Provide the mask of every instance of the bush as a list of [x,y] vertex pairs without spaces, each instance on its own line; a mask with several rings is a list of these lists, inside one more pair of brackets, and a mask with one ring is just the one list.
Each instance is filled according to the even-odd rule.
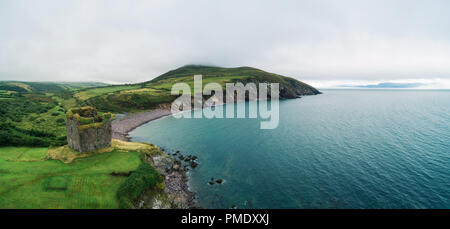
[[66,137],[57,137],[52,134],[37,130],[27,130],[18,128],[12,124],[6,123],[0,123],[0,146],[32,146],[39,147],[58,146],[67,144]]
[[146,189],[153,187],[162,182],[163,180],[156,170],[156,169],[146,163],[143,163],[126,179],[124,183],[121,184],[117,192],[117,197],[119,204],[119,208],[134,208],[134,204]]
[[64,118],[60,118],[55,121],[58,123],[64,123],[65,121],[65,119]]
[[53,116],[57,116],[61,114],[59,113],[55,112],[51,114]]

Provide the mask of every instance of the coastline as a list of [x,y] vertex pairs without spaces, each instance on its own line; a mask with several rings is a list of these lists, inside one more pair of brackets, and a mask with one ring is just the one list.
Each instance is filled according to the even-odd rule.
[[[173,198],[179,208],[196,208],[195,201],[195,193],[191,191],[188,184],[189,180],[189,177],[186,169],[181,168],[176,160],[167,153],[165,151],[165,156],[160,156],[146,159],[148,163],[154,166],[157,170],[164,178],[165,187],[164,191]],[[157,119],[171,115],[170,109],[165,105],[161,105],[160,107],[152,110],[123,117],[122,119],[114,120],[112,124],[112,138],[124,141],[131,141],[128,133],[140,126]],[[145,191],[141,199],[145,199],[145,195],[152,195]],[[159,208],[162,206],[156,206],[152,205],[152,208]]]
[[118,120],[114,120],[112,123],[112,138],[124,141],[130,141],[130,136],[129,138],[128,133],[140,126],[145,124],[151,121],[167,116],[171,115],[170,109],[167,109],[161,106],[162,107],[158,108],[144,112],[140,113],[132,114],[123,118]]
[[[180,156],[179,151],[174,154],[170,154],[163,151],[165,153],[165,157],[156,157],[148,159],[147,162],[156,168],[157,170],[164,178],[166,186],[164,191],[170,196],[172,196],[174,200],[178,205],[178,207],[185,208],[200,208],[196,203],[196,193],[190,190],[188,173],[189,169],[186,164],[181,168],[183,159],[181,162],[176,157],[172,157],[173,155]],[[151,121],[172,115],[171,110],[171,104],[160,104],[157,108],[140,113],[133,114],[125,116],[112,122],[112,138],[124,141],[130,141],[129,132]],[[209,107],[219,106],[223,106],[227,104],[226,102],[221,102]],[[148,192],[144,192],[143,196],[147,195]],[[203,105],[201,109],[207,108]],[[194,108],[188,111],[196,110]],[[141,201],[146,198],[144,196]],[[240,103],[237,101],[233,103]],[[298,96],[297,99],[302,97]]]

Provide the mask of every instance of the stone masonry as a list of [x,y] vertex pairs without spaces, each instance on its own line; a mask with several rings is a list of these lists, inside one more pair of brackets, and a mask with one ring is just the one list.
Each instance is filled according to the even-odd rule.
[[110,147],[111,146],[112,134],[111,124],[112,120],[112,115],[108,113],[99,116],[95,108],[89,107],[84,107],[80,108],[74,108],[69,110],[66,115],[66,128],[68,145],[73,149],[79,152],[87,152],[98,149]]

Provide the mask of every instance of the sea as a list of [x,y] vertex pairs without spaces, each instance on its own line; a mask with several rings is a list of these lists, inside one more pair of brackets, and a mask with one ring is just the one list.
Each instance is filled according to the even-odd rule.
[[[224,119],[218,118],[209,119],[177,118],[170,116],[153,121],[141,126],[130,133],[132,141],[154,143],[170,153],[179,150],[183,155],[198,155],[199,166],[189,172],[191,189],[197,194],[197,204],[203,208],[277,209],[421,209],[450,208],[450,90],[374,89],[322,89],[323,94],[279,101],[279,126],[274,129],[260,129],[261,118]],[[225,111],[236,103],[210,108]],[[211,178],[224,180],[222,184],[209,185]]]

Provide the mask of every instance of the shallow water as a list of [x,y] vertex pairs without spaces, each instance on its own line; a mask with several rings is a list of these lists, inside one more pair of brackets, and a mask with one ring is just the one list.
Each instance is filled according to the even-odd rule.
[[[181,150],[184,154],[198,155],[200,164],[191,174],[191,187],[197,192],[200,206],[211,208],[229,208],[233,205],[243,208],[450,208],[450,91],[396,90],[323,90],[324,94],[280,102],[280,125],[274,130],[259,130],[259,119],[177,119],[169,117],[151,122],[136,129],[130,133],[133,141],[151,142],[169,151]],[[225,179],[225,184],[209,186],[210,177]],[[216,109],[226,109],[230,104]]]

